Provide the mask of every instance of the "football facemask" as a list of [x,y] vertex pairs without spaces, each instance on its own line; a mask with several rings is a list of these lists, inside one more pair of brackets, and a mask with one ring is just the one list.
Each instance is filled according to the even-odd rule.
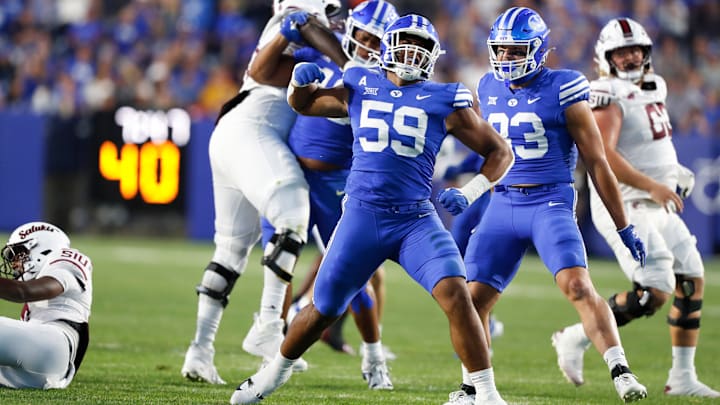
[[433,75],[435,64],[440,55],[445,52],[441,49],[438,35],[434,27],[428,19],[419,15],[411,14],[399,18],[389,25],[383,35],[381,43],[381,68],[393,72],[404,81],[427,80]]
[[[641,80],[645,72],[650,68],[651,60],[652,41],[642,26],[635,21],[629,18],[618,18],[612,20],[605,25],[601,31],[595,47],[595,62],[597,63],[599,73],[604,76],[613,75],[620,79],[635,82]],[[643,50],[643,60],[640,66],[633,69],[624,70],[614,64],[611,58],[612,52],[619,48],[638,46]]]
[[[357,30],[365,31],[378,39],[378,44],[384,33],[385,27],[395,21],[398,17],[395,7],[391,4],[382,0],[368,0],[358,5],[355,9],[351,10],[348,17],[345,22],[346,30],[342,40],[342,46],[348,58],[356,62],[366,65],[378,64],[379,58],[379,49],[372,49],[356,39]],[[364,57],[357,52],[361,50],[368,56]]]

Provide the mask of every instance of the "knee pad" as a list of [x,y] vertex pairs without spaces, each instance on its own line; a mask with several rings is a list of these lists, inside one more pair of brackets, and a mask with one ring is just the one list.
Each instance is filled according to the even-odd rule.
[[[649,290],[642,287],[636,284],[634,289],[627,292],[626,301],[625,305],[618,305],[616,301],[617,294],[613,295],[608,301],[610,307],[616,320],[618,327],[625,325],[634,319],[643,316],[650,316],[655,313],[655,309],[652,304],[654,298]],[[643,291],[642,296],[638,295],[637,290]]]
[[667,319],[668,325],[679,327],[683,329],[699,329],[700,325],[700,317],[694,318],[689,318],[689,315],[694,312],[702,310],[702,300],[692,300],[691,297],[695,292],[695,285],[694,281],[679,274],[676,278],[677,286],[679,286],[682,292],[683,298],[675,296],[673,303],[673,306],[681,312],[680,318],[673,318],[668,315]]
[[290,283],[292,279],[295,263],[304,244],[299,236],[294,232],[290,230],[285,230],[280,233],[274,234],[266,247],[266,253],[262,259],[262,265],[274,272],[283,281]]
[[200,284],[196,288],[197,295],[203,294],[220,301],[223,307],[226,307],[229,301],[228,297],[232,290],[237,279],[239,278],[240,274],[234,271],[228,269],[214,262],[210,262],[205,271]]
[[360,312],[364,307],[369,309],[374,306],[374,302],[371,296],[368,294],[366,289],[362,289],[359,293],[355,295],[351,302],[351,306],[352,310],[356,313]]

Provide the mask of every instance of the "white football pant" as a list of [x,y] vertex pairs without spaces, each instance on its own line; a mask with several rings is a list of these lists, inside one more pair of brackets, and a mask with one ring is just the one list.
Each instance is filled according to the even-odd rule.
[[0,386],[15,388],[34,388],[43,389],[67,387],[72,379],[74,372],[66,378],[71,363],[70,342],[58,325],[22,321],[5,317],[0,317],[0,370]]

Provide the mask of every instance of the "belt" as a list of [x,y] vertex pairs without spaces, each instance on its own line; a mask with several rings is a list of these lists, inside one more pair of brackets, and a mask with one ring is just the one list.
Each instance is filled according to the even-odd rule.
[[348,196],[348,202],[352,205],[369,208],[374,210],[397,214],[415,212],[421,210],[435,209],[431,201],[425,200],[401,204],[391,204],[393,203],[386,204],[362,200]]
[[495,185],[493,189],[497,192],[504,192],[509,191],[518,192],[522,193],[526,195],[543,192],[550,191],[558,188],[561,183],[553,183],[551,184],[544,184],[533,186],[524,186],[502,185]]
[[224,115],[242,102],[249,94],[250,90],[245,90],[237,94],[232,98],[222,105],[221,109],[215,122],[215,126]]

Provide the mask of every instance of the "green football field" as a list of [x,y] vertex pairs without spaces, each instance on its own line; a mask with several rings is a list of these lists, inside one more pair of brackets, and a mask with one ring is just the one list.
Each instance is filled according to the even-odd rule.
[[[91,340],[86,360],[69,389],[51,392],[0,390],[0,404],[227,404],[236,385],[255,371],[260,361],[242,351],[241,343],[252,322],[252,313],[258,309],[262,280],[257,249],[252,255],[247,271],[237,282],[216,341],[216,366],[228,385],[216,386],[186,381],[180,374],[184,353],[195,331],[196,294],[193,290],[212,254],[212,244],[172,240],[77,237],[73,245],[91,257],[94,264],[94,303],[91,321]],[[269,404],[442,404],[460,382],[460,365],[449,342],[447,321],[432,299],[395,264],[388,264],[386,313],[383,325],[383,340],[399,357],[389,364],[395,388],[393,392],[370,392],[360,374],[360,357],[335,353],[320,342],[303,357],[311,364],[307,372],[294,375],[286,385],[263,402]],[[505,326],[505,334],[494,342],[494,366],[498,388],[508,402],[518,404],[620,404],[601,356],[592,349],[585,356],[586,384],[578,389],[565,381],[558,369],[550,337],[552,331],[577,321],[577,317],[536,257],[528,255],[516,279],[496,307],[496,314]],[[632,369],[649,389],[648,404],[692,404],[719,403],[709,399],[665,398],[663,388],[671,361],[668,330],[665,321],[666,308],[653,318],[638,320],[620,330]],[[707,281],[702,323],[703,327],[696,363],[700,378],[711,387],[720,388],[720,314],[720,259],[706,261]],[[630,285],[613,262],[591,258],[591,270],[596,287],[605,297]],[[17,317],[21,307],[16,304],[1,302],[0,315]],[[298,267],[298,277],[304,276],[315,248],[309,246]],[[360,339],[351,321],[346,323],[345,336],[356,349]]]

